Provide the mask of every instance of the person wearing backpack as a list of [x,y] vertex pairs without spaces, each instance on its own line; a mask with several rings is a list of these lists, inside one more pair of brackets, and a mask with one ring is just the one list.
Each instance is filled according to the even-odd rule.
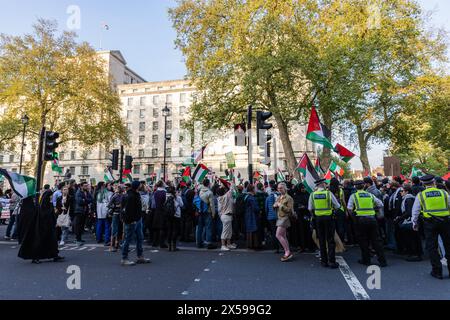
[[209,179],[204,179],[203,184],[199,188],[198,193],[197,204],[199,213],[198,222],[196,233],[196,240],[198,249],[203,247],[203,231],[206,235],[206,240],[207,248],[211,250],[218,247],[214,245],[212,237],[213,227],[213,220],[216,215],[215,205],[213,193],[210,188],[210,183]]
[[[124,229],[125,233],[125,237],[122,249],[122,259],[121,264],[124,266],[133,266],[137,264],[145,264],[150,263],[150,259],[145,259],[143,253],[143,242],[142,211],[142,206],[141,197],[138,191],[140,185],[140,181],[133,181],[130,191],[129,189],[126,196],[122,201],[122,219],[125,225]],[[133,262],[128,259],[130,241],[131,243],[133,236],[134,234],[136,237],[137,262]]]
[[168,224],[168,235],[169,251],[173,252],[178,251],[176,244],[180,228],[181,222],[181,210],[183,206],[183,202],[181,196],[177,194],[175,187],[170,186],[167,193],[166,197],[166,201],[164,205],[164,210]]

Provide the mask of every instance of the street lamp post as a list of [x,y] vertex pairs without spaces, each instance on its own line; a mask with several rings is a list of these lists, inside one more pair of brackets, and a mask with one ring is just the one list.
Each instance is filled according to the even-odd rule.
[[28,125],[29,121],[29,117],[25,114],[22,118],[21,120],[23,125],[22,145],[21,149],[20,166],[19,170],[19,174],[22,174],[22,169],[23,157],[25,141],[26,127]]
[[163,171],[163,181],[166,182],[166,178],[167,154],[167,118],[170,114],[170,110],[168,106],[168,103],[166,103],[165,108],[162,110],[164,118],[165,118],[164,137],[164,152]]

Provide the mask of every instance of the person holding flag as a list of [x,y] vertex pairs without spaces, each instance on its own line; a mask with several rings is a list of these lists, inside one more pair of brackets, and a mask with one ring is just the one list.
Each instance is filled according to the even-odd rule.
[[320,179],[315,182],[318,191],[313,192],[309,198],[308,209],[313,216],[316,222],[317,230],[319,241],[321,260],[321,265],[324,267],[330,267],[334,269],[338,268],[339,264],[336,263],[335,250],[336,252],[335,231],[335,223],[333,219],[333,209],[340,209],[340,205],[336,198],[326,187],[325,179]]

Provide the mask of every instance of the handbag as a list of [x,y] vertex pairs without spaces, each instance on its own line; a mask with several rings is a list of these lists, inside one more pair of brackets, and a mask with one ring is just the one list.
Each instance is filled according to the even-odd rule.
[[62,214],[58,216],[57,221],[57,227],[69,227],[71,226],[71,222],[70,217],[68,214]]

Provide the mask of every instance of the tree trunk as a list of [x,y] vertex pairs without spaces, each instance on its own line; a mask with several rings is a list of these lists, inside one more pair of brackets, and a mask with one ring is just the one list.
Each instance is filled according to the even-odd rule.
[[[324,168],[329,168],[329,167],[331,163],[331,151],[329,148],[323,147],[323,153],[321,161],[322,166],[324,166]],[[332,130],[333,121],[332,116],[327,113],[323,112],[325,113],[322,113],[323,121],[324,125],[331,130]]]
[[360,159],[362,163],[364,171],[369,173],[370,176],[371,170],[367,152],[367,142],[365,138],[366,138],[362,129],[361,126],[357,126],[357,132],[359,144],[360,152]]
[[287,126],[285,122],[279,114],[274,113],[274,115],[280,135],[280,139],[282,143],[285,156],[287,162],[288,168],[289,173],[298,178],[299,176],[298,172],[296,171],[297,163],[292,145],[289,135]]

